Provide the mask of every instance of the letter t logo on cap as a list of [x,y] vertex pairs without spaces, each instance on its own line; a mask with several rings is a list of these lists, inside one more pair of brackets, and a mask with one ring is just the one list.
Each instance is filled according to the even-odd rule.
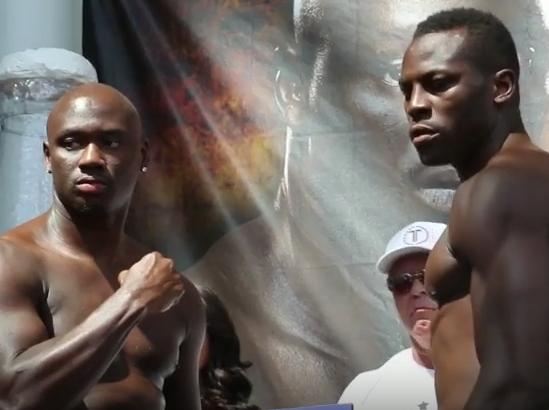
[[428,231],[424,228],[419,226],[411,226],[405,233],[403,239],[404,243],[410,245],[414,245],[428,241],[429,235]]

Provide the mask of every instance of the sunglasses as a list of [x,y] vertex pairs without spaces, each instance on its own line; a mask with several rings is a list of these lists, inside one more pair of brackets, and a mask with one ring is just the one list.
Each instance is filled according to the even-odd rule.
[[402,273],[398,275],[391,276],[387,278],[387,285],[390,291],[396,294],[404,294],[410,291],[412,287],[415,280],[419,280],[423,285],[424,281],[425,268],[418,272],[407,273],[409,272]]

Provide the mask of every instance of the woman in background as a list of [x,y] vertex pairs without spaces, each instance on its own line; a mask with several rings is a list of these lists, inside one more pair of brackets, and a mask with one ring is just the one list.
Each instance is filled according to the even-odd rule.
[[199,290],[206,307],[206,335],[200,358],[200,378],[201,402],[203,410],[259,410],[259,407],[248,403],[252,390],[252,386],[245,373],[246,369],[252,366],[250,362],[240,360],[240,343],[232,321],[225,307],[217,295],[207,288],[200,288]]

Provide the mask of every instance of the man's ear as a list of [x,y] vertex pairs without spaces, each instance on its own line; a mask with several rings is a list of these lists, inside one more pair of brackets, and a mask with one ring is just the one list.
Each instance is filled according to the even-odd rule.
[[516,93],[517,89],[517,77],[514,71],[510,69],[504,69],[497,72],[494,76],[494,102],[497,104],[501,104],[506,103],[514,97]]
[[277,69],[275,77],[274,92],[275,101],[286,125],[292,128],[299,124],[301,118],[304,114],[307,104],[307,86],[301,71],[301,61],[295,45],[285,45],[276,48],[277,60]]
[[51,167],[50,154],[49,145],[47,141],[44,141],[43,143],[43,147],[44,161],[47,172],[51,174]]

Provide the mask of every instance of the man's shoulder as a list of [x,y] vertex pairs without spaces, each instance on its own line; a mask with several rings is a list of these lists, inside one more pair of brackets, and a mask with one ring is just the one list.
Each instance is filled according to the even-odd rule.
[[416,363],[413,357],[412,348],[407,348],[400,351],[395,354],[384,363],[378,370],[384,373],[390,373],[394,368],[398,371],[402,370],[402,366],[411,366],[415,367]]
[[413,359],[411,349],[407,348],[395,354],[377,369],[366,371],[357,375],[345,389],[338,402],[341,403],[360,403],[365,399],[384,376],[396,368],[398,372],[402,372],[402,364],[408,365]]
[[40,215],[40,216],[20,224],[4,232],[0,236],[0,240],[4,240],[11,241],[18,244],[18,246],[27,247],[29,248],[36,244],[36,237],[39,232],[45,225],[45,215]]
[[545,205],[549,200],[549,153],[531,145],[518,149],[509,149],[494,156],[482,170],[462,184],[455,194],[449,224],[449,241],[454,251],[470,249],[471,238],[476,238],[475,243],[499,243],[487,240],[491,238],[503,238],[501,229],[507,229],[512,226],[511,221],[524,225],[538,224],[547,220]]
[[[516,184],[521,184],[521,188],[536,187],[533,182],[549,182],[549,153],[539,148],[532,145],[527,146],[519,149],[510,149],[502,151],[493,157],[481,171],[464,184],[465,186],[470,185],[471,189],[479,190],[491,186],[498,189],[492,191],[496,193],[506,189],[517,189]],[[527,186],[522,185],[523,182],[530,182]]]
[[363,372],[357,375],[344,390],[338,402],[341,404],[352,403],[354,404],[362,402],[364,398],[368,396],[370,392],[375,386],[381,375],[381,366],[380,368]]
[[12,269],[14,264],[18,266],[26,266],[40,262],[42,253],[39,245],[34,237],[28,230],[16,228],[0,236],[0,272],[2,268],[9,267]]
[[174,308],[176,314],[181,322],[185,324],[186,330],[186,340],[192,339],[194,334],[201,338],[200,334],[204,332],[205,326],[205,307],[198,290],[194,283],[182,274],[182,278],[185,289],[185,291],[178,305]]
[[382,373],[393,367],[403,363],[408,363],[413,362],[413,356],[411,348],[407,348],[397,352],[376,369],[371,370],[358,374],[357,378],[361,377],[365,379],[371,377],[374,375]]
[[538,148],[535,147],[527,149],[515,150],[503,152],[495,156],[488,162],[486,166],[479,174],[479,176],[488,177],[508,178],[516,176],[520,177],[531,172],[538,174],[547,175],[549,168],[549,154]]
[[9,258],[16,257],[20,258],[25,257],[33,260],[39,257],[43,254],[44,240],[40,241],[39,238],[44,239],[43,229],[46,224],[46,216],[43,214],[39,216],[10,229],[0,235],[0,257],[5,258]]
[[0,237],[0,285],[3,291],[9,292],[14,291],[26,293],[30,292],[32,293],[37,289],[42,287],[41,274],[43,263],[41,252],[37,251],[35,244],[26,238],[6,236]]
[[[510,194],[521,194],[531,192],[539,192],[540,183],[549,183],[549,153],[536,147],[510,150],[499,153],[492,158],[483,169],[462,183],[456,192],[454,205],[462,205],[468,203],[475,205],[483,204],[487,202],[498,201],[504,197],[508,199]],[[474,195],[475,201],[470,200]]]

